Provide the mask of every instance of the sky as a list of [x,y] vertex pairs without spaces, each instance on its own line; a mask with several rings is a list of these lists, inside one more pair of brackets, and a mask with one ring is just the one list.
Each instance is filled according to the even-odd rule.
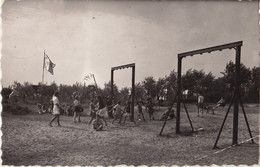
[[[169,75],[172,70],[177,71],[177,54],[185,52],[243,40],[243,45],[241,49],[241,62],[251,68],[259,65],[259,25],[258,21],[259,3],[254,1],[158,1],[142,0],[138,1],[122,0],[95,1],[91,0],[8,0],[2,4],[2,48],[1,67],[2,73],[1,84],[5,87],[11,85],[15,81],[22,83],[27,81],[33,84],[37,84],[42,81],[44,50],[55,65],[53,76],[48,71],[44,70],[44,83],[48,84],[52,83],[72,85],[76,82],[90,84],[91,81],[84,81],[84,77],[90,73],[94,74],[98,85],[103,88],[105,83],[110,82],[111,67],[134,63],[136,66],[135,83],[141,82],[147,77],[151,76],[157,79]],[[203,70],[207,73],[212,72],[214,76],[220,77],[227,63],[235,60],[235,49],[188,57],[183,60],[183,74],[189,69]],[[114,83],[120,87],[131,87],[131,68],[114,71]]]

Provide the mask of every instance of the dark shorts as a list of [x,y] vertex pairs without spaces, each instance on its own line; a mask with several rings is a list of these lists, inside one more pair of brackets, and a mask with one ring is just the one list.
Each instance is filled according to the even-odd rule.
[[90,116],[91,117],[96,117],[96,112],[95,111],[91,111]]
[[198,103],[198,108],[203,108],[204,104],[202,103]]
[[75,112],[81,112],[81,107],[77,106],[75,106],[74,109]]

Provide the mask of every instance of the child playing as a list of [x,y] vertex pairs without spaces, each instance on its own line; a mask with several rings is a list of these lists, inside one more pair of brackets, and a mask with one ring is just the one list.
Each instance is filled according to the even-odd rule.
[[141,100],[137,102],[138,112],[138,120],[141,120],[141,115],[143,120],[145,123],[145,119],[142,111],[142,101]]
[[90,115],[91,119],[89,123],[89,126],[96,117],[96,110],[94,100],[91,100],[90,105],[90,111],[91,109]]
[[174,110],[172,109],[170,108],[172,107],[168,107],[168,108],[163,114],[160,119],[162,121],[166,119],[171,119],[175,118]]
[[121,123],[123,112],[122,108],[121,103],[122,102],[118,101],[117,105],[114,106],[114,109],[113,114],[114,118],[112,122],[112,124],[113,124],[115,120],[119,119],[118,125],[119,123],[121,126]]
[[124,116],[124,120],[123,124],[125,124],[126,119],[128,116],[130,120],[131,105],[130,107],[131,103],[129,100],[126,104],[126,106],[124,110],[125,111]]
[[226,106],[225,105],[225,100],[222,96],[221,99],[218,101],[216,106],[212,108],[214,109],[212,110],[214,110],[219,107],[221,106],[222,107]]
[[154,120],[154,116],[153,115],[154,111],[153,106],[151,99],[149,99],[148,102],[147,109],[148,107],[148,112],[150,120]]
[[80,118],[80,114],[81,110],[79,98],[80,97],[76,96],[74,102],[73,103],[74,109],[74,113],[73,122],[76,123],[76,119],[78,116],[78,122],[81,122]]
[[52,126],[52,122],[56,119],[57,119],[58,126],[62,126],[60,124],[60,119],[59,121],[60,115],[60,108],[59,101],[58,96],[59,98],[59,92],[55,92],[52,99],[53,105],[53,114],[54,116],[49,124],[49,126],[53,127]]
[[98,96],[98,110],[96,115],[97,119],[97,122],[101,122],[99,121],[102,120],[104,121],[106,126],[107,126],[107,123],[105,117],[105,109],[104,111],[105,106],[100,96]]
[[198,116],[200,116],[200,112],[202,117],[203,117],[204,101],[204,97],[203,96],[199,94],[198,99]]

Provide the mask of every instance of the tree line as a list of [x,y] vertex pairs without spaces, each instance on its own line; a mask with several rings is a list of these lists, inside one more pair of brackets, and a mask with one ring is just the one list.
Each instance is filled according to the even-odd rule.
[[[111,90],[110,81],[104,84],[104,88],[102,90],[99,86],[97,89],[94,85],[87,85],[77,82],[72,85],[66,85],[62,84],[58,85],[54,82],[49,85],[40,83],[37,85],[33,85],[28,82],[22,84],[16,81],[13,84],[6,88],[2,88],[1,94],[3,98],[3,102],[8,99],[9,94],[11,93],[14,87],[20,93],[19,98],[24,102],[38,102],[45,103],[49,101],[56,90],[59,90],[60,94],[60,100],[65,103],[71,103],[76,91],[79,96],[81,102],[87,104],[90,100],[92,98],[98,94],[105,100],[106,98],[110,96]],[[234,89],[235,69],[235,64],[231,61],[226,64],[226,65],[221,77],[216,77],[210,72],[206,73],[202,70],[190,69],[184,74],[182,76],[182,87],[184,99],[188,102],[196,102],[198,93],[204,96],[207,103],[216,103],[222,96],[228,101],[230,100]],[[156,80],[151,76],[145,77],[143,81],[135,84],[135,99],[145,101],[150,98],[162,105],[166,106],[171,104],[177,92],[177,73],[173,69],[170,74]],[[241,64],[240,69],[241,96],[243,102],[252,103],[259,103],[259,77],[260,67],[247,68],[244,64]],[[128,100],[131,90],[129,87],[125,87],[119,90],[118,86],[114,84],[113,87],[115,101],[120,101],[124,103]]]

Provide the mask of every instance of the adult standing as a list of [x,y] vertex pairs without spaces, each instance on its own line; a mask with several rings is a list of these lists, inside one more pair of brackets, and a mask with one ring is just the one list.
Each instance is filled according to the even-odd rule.
[[53,114],[54,116],[49,124],[49,126],[53,127],[52,126],[52,122],[56,119],[57,119],[58,126],[62,126],[60,124],[59,116],[60,118],[60,108],[59,101],[58,96],[59,98],[59,92],[56,91],[53,96],[52,100],[53,104]]
[[203,117],[204,100],[204,97],[200,94],[199,93],[198,100],[198,116],[200,116],[200,112]]

